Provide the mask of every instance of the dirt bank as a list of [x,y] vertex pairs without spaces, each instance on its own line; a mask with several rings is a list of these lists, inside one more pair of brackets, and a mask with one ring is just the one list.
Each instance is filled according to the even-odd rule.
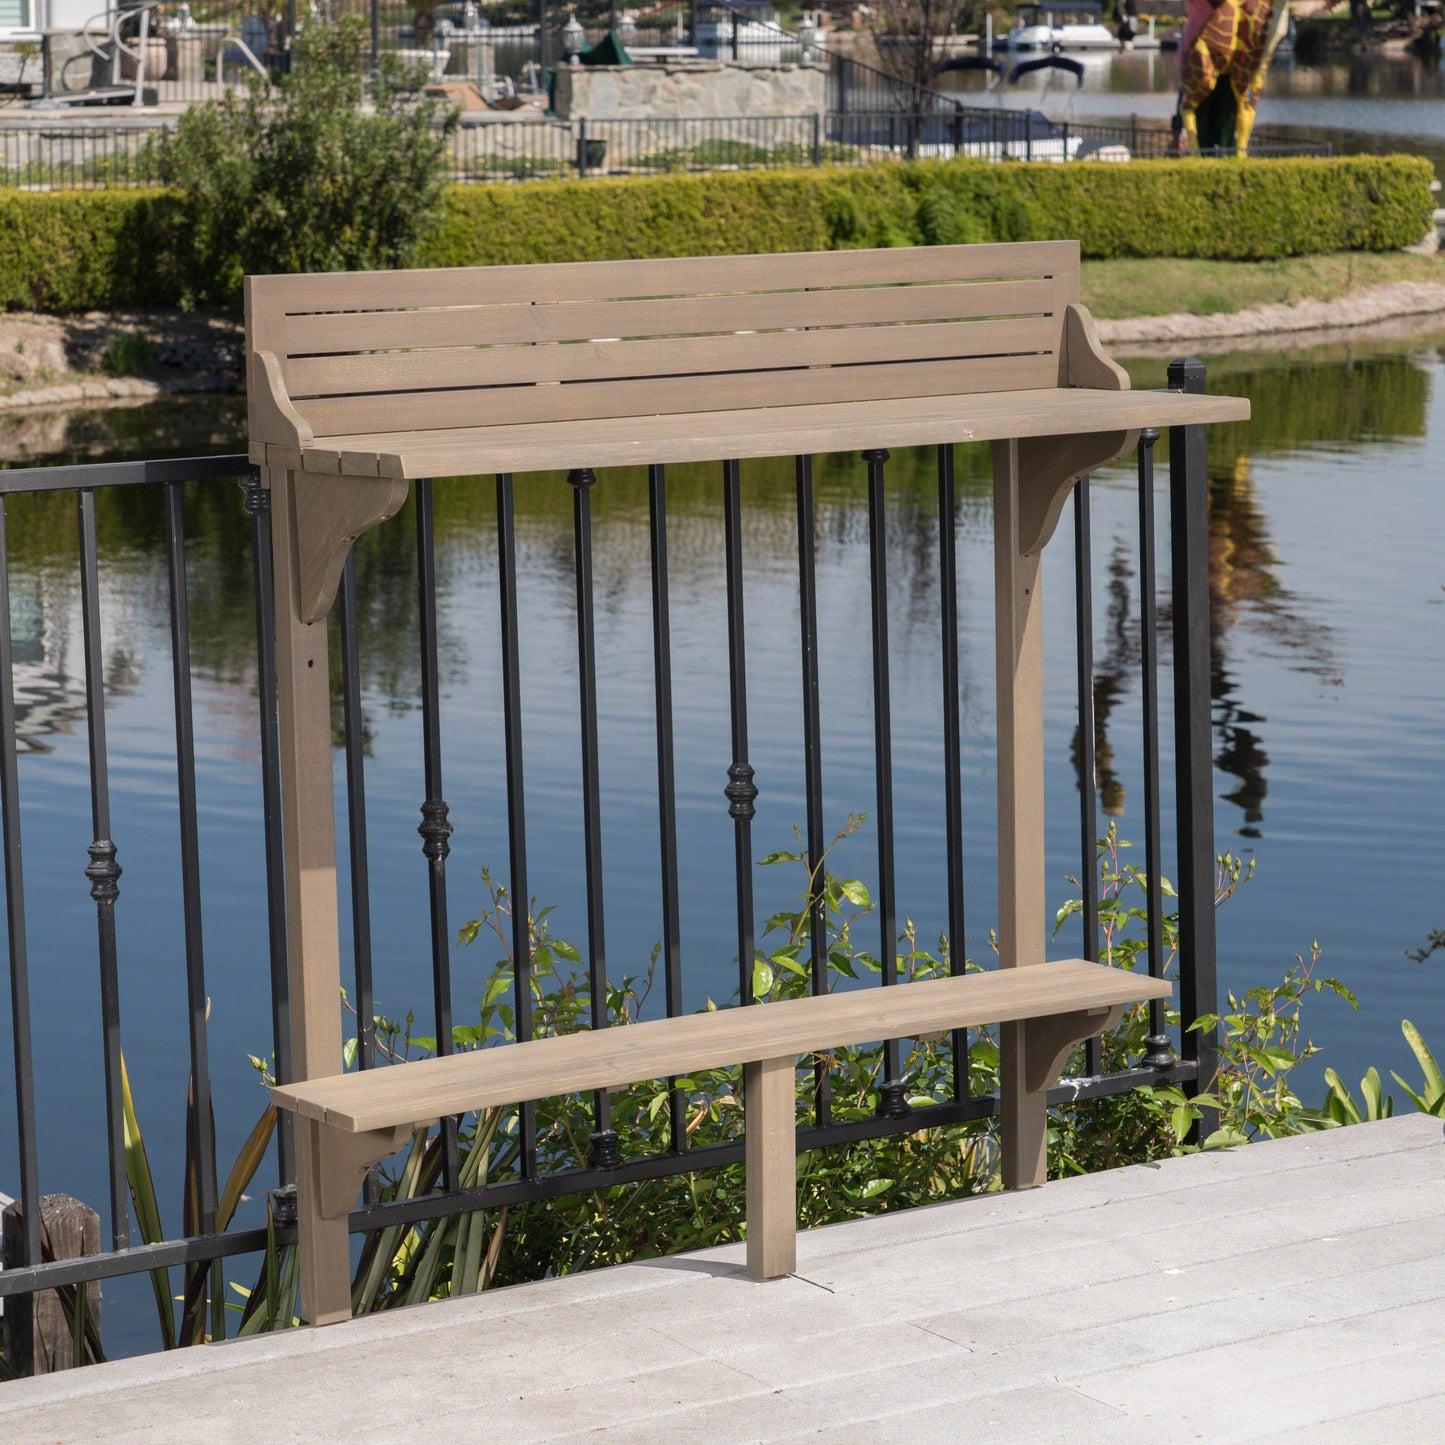
[[1098,321],[1098,331],[1104,344],[1112,348],[1138,343],[1164,343],[1286,334],[1369,325],[1394,318],[1445,313],[1445,282],[1403,281],[1365,288],[1331,301],[1306,300],[1294,303],[1265,305],[1235,312],[1212,315],[1179,314]]
[[58,317],[22,312],[0,313],[0,411],[140,403],[173,393],[235,391],[243,378],[243,330],[232,318],[169,310],[132,310]]

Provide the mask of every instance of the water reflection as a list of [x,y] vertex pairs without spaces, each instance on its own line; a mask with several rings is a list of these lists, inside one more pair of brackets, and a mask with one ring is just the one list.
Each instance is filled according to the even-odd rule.
[[[1418,348],[1337,342],[1306,353],[1244,354],[1212,359],[1210,386],[1252,398],[1252,423],[1212,428],[1209,433],[1211,662],[1218,768],[1236,782],[1223,797],[1240,811],[1239,832],[1258,837],[1268,790],[1261,706],[1242,697],[1231,657],[1246,634],[1291,669],[1340,684],[1330,630],[1280,578],[1281,562],[1254,479],[1253,457],[1425,435],[1432,374]],[[84,713],[72,497],[50,494],[16,497],[8,504],[21,746],[43,750],[50,735],[68,733]],[[243,756],[252,756],[255,680],[250,550],[237,488],[212,483],[188,489],[186,504],[194,672],[206,684],[215,721]],[[155,489],[118,489],[97,498],[109,688],[119,697],[137,685],[149,658],[165,658],[164,523]],[[411,712],[420,687],[410,508],[395,522],[368,535],[356,553],[367,714]],[[1121,527],[1098,552],[1105,557],[1094,692],[1097,783],[1103,813],[1122,817],[1129,794],[1111,741],[1116,712],[1137,690],[1139,650],[1133,535]],[[936,523],[932,453],[906,450],[890,464],[890,559],[895,635],[907,651],[925,652],[936,627]],[[163,451],[240,445],[241,411],[228,401],[26,422],[25,447],[45,436],[63,438],[67,460],[109,441],[113,456],[160,436]],[[598,612],[620,618],[648,557],[646,478],[636,470],[612,472],[598,498]],[[517,490],[517,522],[522,569],[562,607],[572,586],[569,491],[560,476],[537,476]],[[466,590],[477,565],[490,566],[495,536],[494,492],[484,479],[462,479],[436,487],[437,564],[443,594]],[[718,566],[715,469],[696,465],[670,470],[671,550],[680,576],[706,579]],[[796,544],[790,462],[779,458],[747,469],[747,553],[761,565],[784,564]],[[817,466],[820,548],[848,553],[866,541],[863,474],[852,458],[824,457]],[[986,448],[960,448],[958,470],[966,514],[984,535],[989,480]],[[454,686],[476,665],[474,643],[444,614],[441,665]],[[1143,359],[1132,364],[1137,384],[1161,385],[1163,362]],[[1170,622],[1167,578],[1158,601],[1161,626]]]
[[[1426,155],[1445,174],[1445,73],[1438,64],[1410,55],[1372,50],[1368,54],[1309,56],[1299,53],[1277,56],[1267,78],[1260,107],[1258,135],[1260,139],[1330,141],[1337,154],[1407,150]],[[1132,117],[1152,125],[1166,125],[1174,111],[1179,83],[1178,59],[1173,52],[1139,51],[1086,58],[1082,90],[1060,85],[1046,73],[1025,76],[1003,96],[983,94],[984,77],[977,72],[947,72],[938,82],[974,104],[1042,109],[1053,120],[1128,122]]]
[[[1211,388],[1251,396],[1253,423],[1210,430],[1212,673],[1220,838],[1242,831],[1267,864],[1258,909],[1248,898],[1220,922],[1224,985],[1253,987],[1313,934],[1338,944],[1342,978],[1368,977],[1380,1008],[1329,1061],[1347,1073],[1397,1061],[1399,1008],[1382,993],[1403,950],[1437,924],[1440,680],[1420,659],[1445,654],[1438,557],[1445,554],[1435,482],[1442,460],[1434,338],[1370,341],[1356,336],[1320,347],[1209,358]],[[27,898],[35,934],[36,1075],[43,1146],[44,1189],[103,1199],[103,1083],[95,1062],[94,920],[83,903],[89,820],[73,497],[19,496],[7,502],[22,734]],[[163,519],[153,488],[98,494],[115,833],[126,869],[118,912],[126,1053],[168,1199],[178,1197],[185,1100],[184,990]],[[239,488],[225,482],[186,489],[207,960],[219,1153],[233,1157],[260,1105],[245,1055],[266,1049],[264,877],[255,752],[255,667],[248,536]],[[729,756],[718,469],[669,470],[685,1006],[731,993],[732,842],[719,761]],[[357,557],[362,626],[378,1001],[397,1012],[429,998],[425,865],[415,832],[421,793],[413,537],[410,512],[364,538]],[[600,677],[609,954],[621,972],[646,959],[658,932],[646,478],[624,470],[601,478],[594,529]],[[505,777],[500,753],[494,488],[474,478],[436,486],[447,792],[454,814],[455,925],[470,914],[481,866],[505,867]],[[576,828],[576,686],[569,489],[559,476],[525,477],[516,489],[532,884],[572,937],[583,878]],[[896,453],[888,469],[899,907],[927,938],[944,928],[935,458],[927,451]],[[785,846],[803,813],[794,488],[790,461],[744,467],[750,712],[759,785],[758,851]],[[827,825],[873,805],[865,477],[857,458],[823,457],[817,464],[818,583]],[[1097,613],[1095,701],[1101,806],[1135,842],[1140,788],[1137,511],[1132,464],[1100,473],[1093,492]],[[988,448],[957,453],[968,927],[978,954],[995,915],[991,533]],[[1046,553],[1048,875],[1061,903],[1064,875],[1077,870],[1071,548],[1063,537]],[[169,451],[238,446],[240,409],[202,399],[157,416]],[[49,423],[71,456],[91,454],[103,429],[123,456],[155,445],[146,410]],[[491,961],[459,948],[454,961],[459,1017]],[[795,885],[760,869],[760,913],[789,905]],[[0,1189],[13,1194],[13,1125],[0,1110]],[[866,832],[837,866],[867,882],[875,860]],[[1135,385],[1163,385],[1163,359],[1131,362]],[[1364,839],[1343,878],[1335,855],[1344,836]],[[1367,922],[1389,945],[1346,951]],[[1161,625],[1168,626],[1168,575],[1160,575]],[[1397,573],[1427,582],[1382,588]]]

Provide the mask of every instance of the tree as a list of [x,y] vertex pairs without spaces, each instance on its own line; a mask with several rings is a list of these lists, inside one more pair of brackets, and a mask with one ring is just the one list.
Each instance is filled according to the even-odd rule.
[[980,0],[874,0],[872,30],[882,69],[901,83],[900,107],[915,112],[930,109],[928,93],[932,90],[946,56],[937,41],[982,23],[984,7]]

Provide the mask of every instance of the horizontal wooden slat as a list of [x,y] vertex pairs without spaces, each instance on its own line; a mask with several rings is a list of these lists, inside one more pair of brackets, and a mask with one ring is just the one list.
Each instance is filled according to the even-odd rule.
[[[1051,278],[900,286],[879,284],[832,289],[693,296],[682,303],[675,297],[642,300],[558,302],[553,296],[513,297],[509,304],[436,307],[306,315],[285,318],[285,352],[292,357],[405,348],[578,341],[604,337],[644,337],[806,327],[823,327],[1060,313],[1070,297],[1060,300],[1061,284]],[[375,297],[377,305],[392,299],[385,292]]]
[[295,407],[317,435],[340,435],[379,428],[417,430],[458,426],[643,417],[691,412],[702,402],[722,412],[769,405],[780,408],[805,404],[1019,389],[1041,386],[1057,378],[1057,360],[1050,355],[721,374],[544,386],[526,386],[301,400]]
[[319,396],[390,394],[427,390],[543,383],[569,383],[685,375],[694,379],[693,397],[713,386],[714,374],[745,371],[762,373],[779,369],[1056,353],[1062,330],[1058,318],[1030,318],[636,340],[614,340],[560,344],[441,349],[290,360],[287,369],[288,392],[293,402]]
[[246,282],[251,307],[292,315],[315,312],[393,308],[511,303],[523,296],[543,296],[553,301],[631,298],[877,284],[882,279],[899,284],[1064,275],[1070,278],[1068,301],[1076,301],[1079,249],[1076,240],[978,245],[658,259],[398,271],[386,273],[343,273],[248,277]]
[[608,467],[851,451],[871,447],[903,447],[1248,420],[1251,404],[1244,398],[1159,391],[1124,392],[1050,387],[1002,394],[952,395],[657,416],[393,433],[377,432],[342,437],[319,435],[313,448],[293,453],[273,446],[268,453],[272,465],[365,475],[417,478],[537,472],[582,467]]
[[897,1037],[1067,1013],[1170,996],[1168,982],[1073,958],[1018,968],[718,1011],[563,1036],[273,1088],[276,1103],[345,1130],[358,1132],[541,1098]]

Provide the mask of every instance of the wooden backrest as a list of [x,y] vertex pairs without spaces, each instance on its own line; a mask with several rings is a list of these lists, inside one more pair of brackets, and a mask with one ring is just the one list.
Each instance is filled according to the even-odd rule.
[[1064,308],[1079,300],[1079,251],[1076,241],[247,278],[248,353],[254,388],[257,352],[274,354],[289,401],[316,437],[1039,388],[1060,385]]

